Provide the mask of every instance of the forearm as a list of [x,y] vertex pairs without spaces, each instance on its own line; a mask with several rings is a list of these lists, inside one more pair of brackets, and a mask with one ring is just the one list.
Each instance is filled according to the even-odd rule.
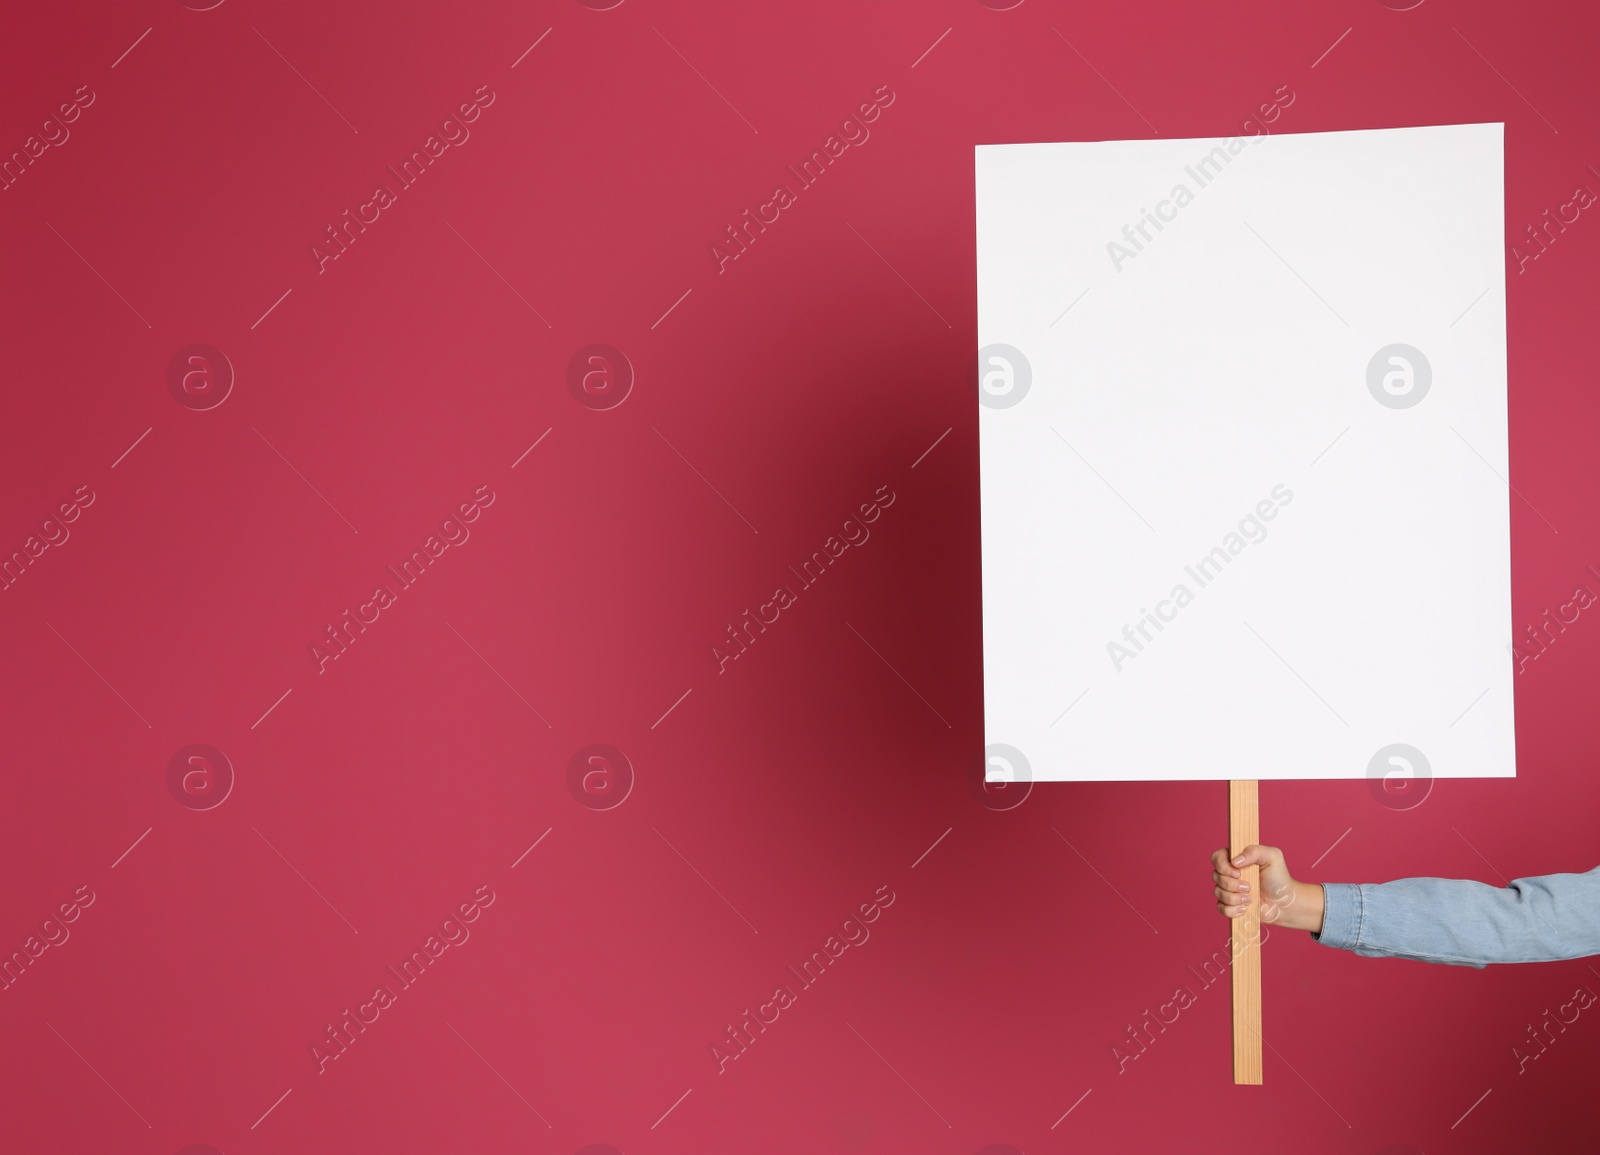
[[1324,892],[1321,884],[1292,881],[1290,893],[1269,909],[1263,909],[1263,918],[1271,925],[1286,929],[1307,930],[1316,933],[1321,931],[1324,918]]
[[1314,941],[1370,957],[1395,957],[1475,967],[1496,963],[1560,960],[1600,954],[1600,867],[1583,874],[1556,874],[1517,879],[1503,889],[1464,879],[1410,878],[1375,884],[1327,883],[1320,927],[1311,928]]

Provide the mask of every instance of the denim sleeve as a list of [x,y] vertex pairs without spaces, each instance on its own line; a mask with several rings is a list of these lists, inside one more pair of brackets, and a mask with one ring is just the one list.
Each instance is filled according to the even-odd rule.
[[1470,880],[1418,877],[1373,884],[1324,883],[1324,917],[1321,933],[1312,932],[1312,941],[1371,957],[1389,957],[1483,968],[1486,964],[1561,960],[1600,954],[1600,869],[1582,873],[1561,873],[1516,879],[1503,889]]

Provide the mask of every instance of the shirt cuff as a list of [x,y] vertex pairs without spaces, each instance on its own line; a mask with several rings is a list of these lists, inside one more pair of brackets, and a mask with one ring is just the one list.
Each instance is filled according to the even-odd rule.
[[1324,883],[1324,912],[1321,932],[1311,932],[1312,941],[1335,948],[1353,949],[1359,945],[1364,911],[1363,898],[1359,884]]

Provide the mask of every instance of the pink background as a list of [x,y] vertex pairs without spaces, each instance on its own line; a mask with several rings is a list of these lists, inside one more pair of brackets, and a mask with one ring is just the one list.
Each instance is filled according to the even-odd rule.
[[[1600,979],[1585,961],[1480,970],[1358,958],[1280,931],[1264,946],[1266,1085],[1231,1085],[1227,989],[1195,975],[1228,935],[1212,904],[1206,856],[1227,837],[1224,784],[1041,785],[1012,809],[972,788],[982,744],[976,416],[966,372],[975,344],[972,145],[983,142],[1231,135],[1282,85],[1296,93],[1274,132],[1505,121],[1515,620],[1520,630],[1597,580],[1592,323],[1599,224],[1585,211],[1520,271],[1508,245],[1600,180],[1593,72],[1600,16],[1579,4],[1195,5],[751,4],[224,4],[209,12],[153,2],[8,5],[0,15],[0,155],[17,150],[83,85],[94,99],[0,196],[6,372],[0,423],[0,554],[62,530],[1,596],[0,951],[43,947],[0,992],[0,1111],[7,1150],[94,1152],[574,1151],[596,1142],[627,1152],[1217,1151],[1235,1134],[1304,1152],[1594,1150],[1600,1008],[1584,1012],[1518,1074],[1529,1027]],[[1594,866],[1600,607],[1585,611],[1518,676],[1518,778],[1439,782],[1422,806],[1393,811],[1358,781],[1264,784],[1263,831],[1303,877],[1354,882],[1430,873],[1490,881]],[[496,496],[457,544],[320,673],[309,648],[482,485]],[[309,247],[482,86],[493,100],[429,171],[320,272]],[[832,168],[720,272],[710,246],[883,86],[893,99]],[[711,648],[882,487],[894,495],[856,544],[720,672]],[[593,342],[622,349],[637,377],[620,407],[588,409],[566,387],[568,361]],[[189,409],[167,389],[168,361],[194,342],[222,350],[238,379],[220,407]],[[237,778],[220,806],[191,810],[168,785],[168,761],[196,742],[222,750]],[[636,778],[622,805],[594,810],[568,787],[568,760],[595,742],[621,750]],[[495,898],[408,990],[389,974],[483,886]],[[808,989],[789,974],[877,893],[895,897]],[[783,983],[797,995],[721,1072],[710,1046]],[[397,995],[321,1072],[311,1046],[382,983]],[[1183,986],[1196,998],[1139,1053],[1126,1035]],[[95,499],[67,526],[40,527],[82,485]],[[41,928],[82,886],[94,901]]]

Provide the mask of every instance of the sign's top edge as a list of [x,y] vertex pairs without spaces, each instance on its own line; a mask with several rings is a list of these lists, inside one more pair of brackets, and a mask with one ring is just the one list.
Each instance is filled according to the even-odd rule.
[[[1228,140],[1240,134],[1213,136],[1129,138],[1111,138],[1071,141],[1032,141],[981,143],[973,145],[976,154],[985,150],[1024,149],[1039,149],[1096,144],[1113,145],[1144,144],[1160,142],[1172,143]],[[1369,128],[1325,130],[1303,132],[1279,132],[1261,135],[1264,140],[1268,138],[1421,132],[1443,129],[1497,128],[1504,132],[1505,122],[1492,121]]]

